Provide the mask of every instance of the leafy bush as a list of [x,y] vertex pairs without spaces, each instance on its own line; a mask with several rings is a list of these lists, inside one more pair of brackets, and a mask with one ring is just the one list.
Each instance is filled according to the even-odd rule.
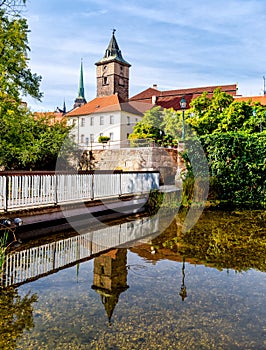
[[110,139],[110,137],[106,136],[99,136],[98,141],[100,143],[107,143]]
[[201,141],[207,155],[213,185],[217,187],[217,191],[221,200],[225,200],[237,204],[246,204],[254,206],[266,205],[266,132],[250,134],[235,132],[229,132],[227,133],[211,134],[201,137]]

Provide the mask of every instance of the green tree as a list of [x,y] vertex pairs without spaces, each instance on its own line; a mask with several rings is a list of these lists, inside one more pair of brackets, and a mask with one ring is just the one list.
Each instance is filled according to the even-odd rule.
[[26,1],[27,0],[0,0],[0,9],[4,9],[9,15],[18,15],[22,10],[25,5]]
[[190,105],[191,107],[189,111],[191,117],[187,119],[187,123],[196,131],[198,135],[202,135],[211,133],[216,131],[216,130],[223,119],[227,109],[233,101],[233,97],[225,92],[222,92],[220,88],[217,88],[214,92],[212,97],[208,97],[207,93],[205,91],[202,95],[191,101]]
[[[210,181],[210,199],[224,200],[235,205],[262,206],[266,204],[265,153],[265,122],[266,108],[258,103],[252,104],[252,101],[239,101],[231,96],[223,92],[219,89],[216,89],[212,97],[208,97],[206,92],[191,102],[190,116],[186,121],[196,132],[199,137],[204,150],[207,156],[211,178]],[[188,182],[193,177],[189,173]],[[186,160],[186,151],[183,158]]]
[[171,135],[172,138],[177,139],[181,138],[182,122],[182,114],[176,111],[172,108],[169,109],[165,109],[163,113],[163,120],[161,124],[161,126],[163,130],[165,135]]
[[249,133],[260,132],[266,127],[265,122],[266,108],[258,103],[252,104],[251,100],[246,102],[236,100],[230,95],[223,92],[219,88],[214,91],[213,97],[208,97],[206,93],[203,93],[202,95],[191,101],[191,107],[189,111],[191,117],[187,119],[187,123],[194,129],[199,136],[213,133],[243,131]]
[[69,127],[67,127],[65,121],[53,123],[51,114],[47,113],[37,118],[31,113],[17,103],[17,110],[11,109],[0,119],[1,138],[0,141],[0,164],[2,169],[11,170],[19,169],[22,170],[51,170],[55,169],[57,160],[60,155],[63,146],[70,150],[74,149],[74,144],[69,137]]
[[251,104],[251,100],[247,102],[235,100],[226,110],[226,112],[217,129],[218,132],[239,131],[243,131],[249,134],[259,132],[265,129],[265,120],[266,108],[259,103]]
[[20,16],[21,7],[25,4],[26,0],[0,0],[0,164],[1,170],[8,169],[41,169],[50,170],[54,169],[63,146],[68,149],[72,149],[73,143],[68,136],[69,130],[65,122],[59,123],[54,123],[51,119],[53,116],[46,114],[36,116],[28,110],[22,102],[23,97],[29,95],[34,98],[40,100],[42,96],[39,88],[41,77],[32,73],[28,66],[29,59],[28,56],[30,49],[28,45],[28,33],[29,31],[26,19]]
[[41,77],[32,73],[28,66],[28,60],[29,62],[28,53],[29,49],[28,42],[28,27],[26,19],[20,18],[11,18],[6,15],[5,11],[0,10],[0,105],[10,100],[20,101],[22,96],[29,95],[39,100],[41,99],[42,95],[39,90],[39,88]]
[[237,131],[239,132],[215,133],[201,137],[200,139],[208,158],[212,180],[214,192],[218,199],[237,204],[248,204],[248,206],[258,206],[266,204],[266,180],[265,176],[266,172],[266,132],[249,134]]
[[141,139],[150,139],[157,143],[162,145],[166,145],[174,142],[181,138],[182,118],[182,114],[176,111],[172,108],[162,110],[161,106],[157,106],[146,112],[143,117],[142,120],[135,125],[133,133],[129,137],[130,140]]
[[162,140],[163,136],[163,132],[161,127],[163,119],[163,113],[161,109],[161,107],[157,106],[146,112],[143,117],[141,121],[136,124],[134,128],[133,133],[129,135],[129,139],[131,140],[142,139],[150,139],[154,141],[159,142]]

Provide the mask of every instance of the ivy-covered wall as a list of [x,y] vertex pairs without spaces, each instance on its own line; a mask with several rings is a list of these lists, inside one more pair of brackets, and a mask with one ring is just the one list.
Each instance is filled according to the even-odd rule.
[[215,133],[200,137],[200,139],[207,156],[210,170],[211,182],[210,194],[218,199],[228,201],[234,204],[245,204],[256,206],[266,205],[266,132],[248,134],[239,132]]

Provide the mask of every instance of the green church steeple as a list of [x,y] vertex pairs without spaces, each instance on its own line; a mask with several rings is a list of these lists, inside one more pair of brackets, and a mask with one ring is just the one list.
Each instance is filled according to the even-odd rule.
[[83,62],[81,58],[80,74],[79,84],[78,91],[78,97],[84,98],[85,100],[84,87],[83,72]]
[[80,73],[78,89],[78,97],[75,99],[74,108],[79,107],[83,105],[87,102],[85,98],[84,80],[83,77],[83,62],[81,58],[81,60]]

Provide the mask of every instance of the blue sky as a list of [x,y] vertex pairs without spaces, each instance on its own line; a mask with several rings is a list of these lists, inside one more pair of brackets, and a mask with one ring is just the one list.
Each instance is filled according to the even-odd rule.
[[260,0],[152,0],[28,0],[24,15],[28,20],[29,27],[30,65],[32,71],[42,76],[41,90],[44,96],[41,103],[28,98],[29,106],[34,110],[53,111],[57,106],[62,107],[64,99],[68,110],[72,108],[77,95],[81,57],[83,60],[85,93],[87,101],[94,98],[96,94],[96,69],[95,62],[102,58],[110,40],[113,28],[116,28],[116,37],[124,58],[132,65],[130,72],[130,97],[156,83],[160,90],[238,83],[239,95],[260,95],[263,88],[263,77],[266,73],[266,42],[265,38],[266,16],[266,0]]

